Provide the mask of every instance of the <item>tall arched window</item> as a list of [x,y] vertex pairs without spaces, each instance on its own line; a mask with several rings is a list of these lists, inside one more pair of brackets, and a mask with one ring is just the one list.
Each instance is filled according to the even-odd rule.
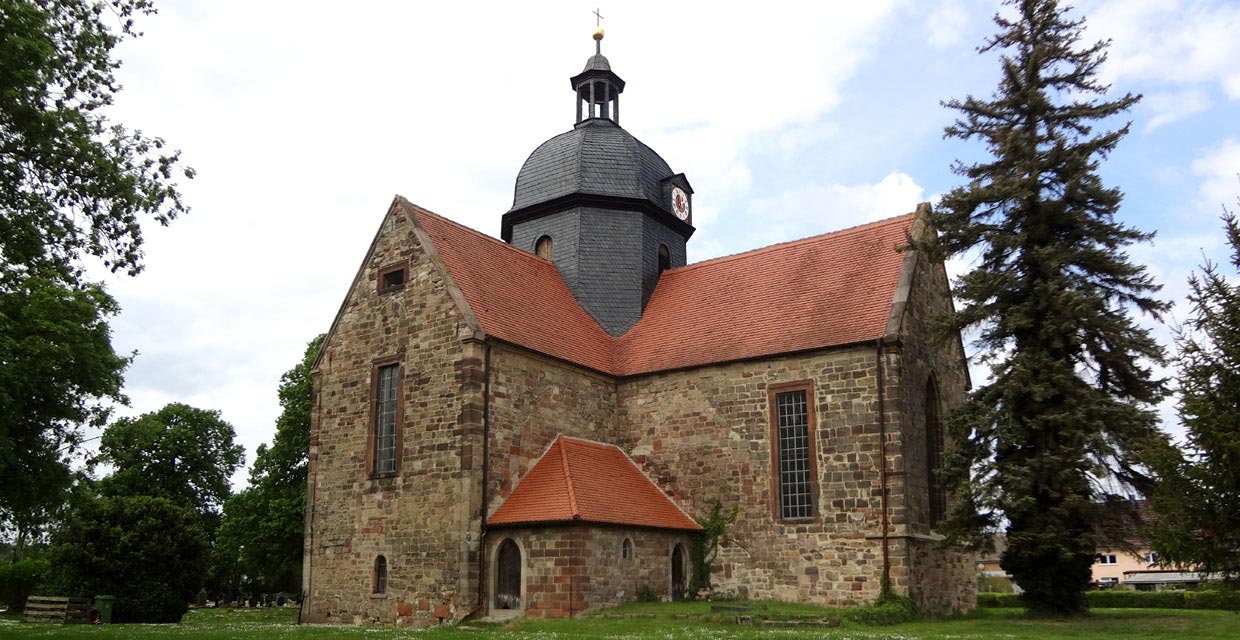
[[629,538],[625,538],[622,543],[621,552],[621,560],[631,560],[634,556],[634,549],[632,540]]
[[670,253],[667,245],[661,244],[658,249],[658,273],[660,274],[664,271],[670,268]]
[[926,383],[924,412],[925,418],[927,484],[929,496],[929,525],[935,527],[944,516],[947,510],[947,494],[938,475],[939,470],[943,467],[945,446],[944,433],[941,417],[939,393],[935,379],[931,374]]
[[512,539],[506,539],[500,545],[496,558],[496,576],[495,609],[519,609],[521,605],[521,575],[522,565],[520,549]]
[[537,256],[549,260],[553,260],[553,241],[550,236],[544,235],[537,240],[535,247],[535,252]]
[[387,565],[387,561],[383,555],[378,555],[375,560],[372,578],[372,594],[386,594],[388,576]]

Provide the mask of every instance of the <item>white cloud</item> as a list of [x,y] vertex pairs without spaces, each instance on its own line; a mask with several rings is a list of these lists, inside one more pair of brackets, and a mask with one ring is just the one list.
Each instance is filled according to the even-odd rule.
[[941,0],[928,16],[924,25],[926,40],[933,47],[937,49],[947,49],[960,45],[969,22],[969,15],[964,6],[962,0]]
[[1240,195],[1240,141],[1229,138],[1203,153],[1192,164],[1193,173],[1201,178],[1200,194],[1202,201],[1218,213],[1222,213],[1220,205],[1232,206]]
[[1230,2],[1190,0],[1103,0],[1095,6],[1085,7],[1083,12],[1088,16],[1089,38],[1113,38],[1103,76],[1109,82],[1143,80],[1179,85],[1218,85],[1231,100],[1240,100],[1240,12],[1240,5]]
[[752,223],[760,221],[760,226],[748,229],[741,241],[748,245],[729,248],[737,251],[840,229],[911,212],[924,198],[924,189],[909,176],[901,172],[893,172],[876,183],[852,184],[801,185],[772,196],[759,197],[749,201],[741,214]]
[[1213,106],[1213,102],[1204,91],[1196,89],[1189,90],[1154,94],[1145,96],[1142,102],[1143,107],[1154,112],[1143,129],[1147,133],[1168,124],[1205,111]]
[[[116,120],[166,138],[200,174],[183,188],[193,213],[168,228],[147,227],[147,270],[137,278],[105,278],[125,310],[114,324],[116,348],[141,352],[127,376],[134,412],[146,412],[175,399],[222,411],[250,452],[273,432],[279,375],[299,361],[306,341],[328,327],[393,193],[487,233],[498,233],[500,215],[511,205],[515,176],[525,158],[540,143],[573,125],[574,101],[568,82],[593,52],[591,10],[569,0],[535,3],[399,3],[383,6],[304,3],[294,11],[283,5],[228,2],[197,4],[160,3],[160,14],[138,21],[146,36],[120,45],[122,91],[112,112]],[[697,223],[710,223],[751,187],[753,170],[745,151],[765,132],[803,127],[806,139],[821,139],[811,124],[840,102],[840,88],[877,47],[876,36],[895,0],[840,5],[808,2],[762,11],[721,10],[716,4],[641,2],[606,11],[604,52],[627,83],[621,123],[694,181]]]

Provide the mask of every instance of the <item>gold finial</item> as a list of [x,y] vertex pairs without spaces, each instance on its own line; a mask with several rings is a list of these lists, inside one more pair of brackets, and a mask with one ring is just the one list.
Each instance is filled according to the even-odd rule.
[[604,37],[604,31],[601,27],[597,27],[593,32],[593,36],[592,36],[595,41],[601,41]]

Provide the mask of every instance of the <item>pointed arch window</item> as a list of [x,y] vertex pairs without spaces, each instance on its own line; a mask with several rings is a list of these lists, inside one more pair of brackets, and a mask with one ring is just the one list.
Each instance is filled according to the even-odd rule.
[[666,244],[661,244],[658,249],[658,273],[660,274],[671,267],[670,256],[670,252]]
[[634,548],[632,540],[626,537],[622,542],[621,551],[621,560],[632,560],[634,556]]
[[942,520],[947,510],[947,493],[938,474],[944,465],[945,443],[938,386],[932,374],[926,382],[924,414],[925,420],[927,485],[929,497],[929,524],[933,528]]

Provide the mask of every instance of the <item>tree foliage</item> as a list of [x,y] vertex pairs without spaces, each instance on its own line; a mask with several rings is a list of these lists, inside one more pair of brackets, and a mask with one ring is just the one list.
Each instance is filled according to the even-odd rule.
[[225,500],[231,493],[230,478],[244,460],[244,448],[234,443],[235,431],[230,424],[221,419],[218,411],[199,409],[178,403],[172,403],[155,412],[118,420],[108,427],[101,438],[97,460],[113,467],[113,473],[100,482],[101,493],[113,496],[147,496],[167,498],[175,504],[205,516],[218,515]]
[[113,73],[121,65],[111,55],[120,39],[135,35],[133,16],[155,12],[149,0],[0,0],[0,133],[0,245],[0,283],[29,272],[68,274],[75,272],[77,260],[86,254],[98,257],[112,270],[136,274],[141,268],[141,215],[165,224],[186,211],[173,176],[193,177],[192,169],[178,168],[179,152],[165,149],[164,141],[107,121],[104,113],[119,89]]
[[325,336],[321,334],[308,344],[301,361],[282,376],[278,394],[283,410],[276,423],[276,433],[270,448],[260,444],[250,475],[249,487],[230,498],[225,505],[224,517],[215,546],[215,562],[220,573],[233,575],[234,582],[243,574],[253,582],[252,588],[264,591],[300,592],[311,409],[313,396],[311,370]]
[[97,284],[66,284],[54,278],[32,276],[0,286],[0,478],[0,529],[10,529],[19,547],[48,523],[75,478],[67,466],[68,456],[81,439],[80,425],[102,426],[109,414],[109,403],[126,401],[121,394],[122,374],[130,360],[113,352],[107,318],[118,311],[115,301]]
[[1158,316],[1166,306],[1153,297],[1158,288],[1143,268],[1130,262],[1123,248],[1151,237],[1114,219],[1123,194],[1102,184],[1097,167],[1129,129],[1094,132],[1095,123],[1121,115],[1140,98],[1129,94],[1110,100],[1096,77],[1108,43],[1081,44],[1083,20],[1070,18],[1055,0],[1007,0],[1010,10],[994,17],[999,30],[979,51],[1001,53],[1002,78],[993,97],[946,101],[960,116],[945,132],[948,137],[980,140],[991,156],[974,164],[955,163],[954,170],[969,181],[946,195],[930,220],[939,233],[922,247],[939,257],[969,253],[974,267],[954,284],[961,308],[938,323],[947,332],[975,329],[982,360],[991,367],[992,380],[979,388],[952,414],[947,424],[954,445],[941,476],[953,490],[952,507],[943,528],[952,539],[984,547],[990,532],[1006,521],[1008,546],[1001,563],[1020,585],[1033,609],[1071,614],[1086,609],[1083,592],[1089,582],[1102,515],[1111,511],[1097,505],[1111,498],[1109,487],[1148,488],[1141,457],[1164,442],[1148,405],[1163,397],[1163,385],[1151,376],[1149,365],[1162,360],[1161,348],[1131,317],[1133,310]]
[[44,527],[71,477],[66,458],[74,453],[82,425],[103,426],[109,404],[126,402],[120,392],[123,371],[130,360],[113,352],[107,322],[119,309],[99,284],[84,283],[82,259],[93,255],[111,270],[134,274],[141,270],[141,222],[145,218],[165,224],[187,211],[175,182],[178,176],[192,177],[193,170],[179,167],[179,152],[166,149],[163,141],[108,121],[104,114],[119,88],[113,75],[120,63],[113,58],[113,48],[124,38],[135,36],[133,17],[154,12],[149,0],[0,0],[0,479],[0,525],[20,541]]
[[[1240,579],[1240,286],[1227,279],[1216,264],[1206,262],[1200,275],[1191,276],[1189,301],[1191,316],[1178,330],[1179,415],[1186,432],[1188,454],[1164,456],[1155,466],[1162,481],[1152,503],[1159,516],[1150,537],[1162,563],[1200,567],[1202,571],[1223,573],[1232,580]],[[1226,213],[1224,221],[1233,267],[1240,274],[1240,224],[1234,214]]]
[[49,558],[51,569],[47,588],[59,594],[87,597],[110,595],[117,597],[112,621],[120,623],[174,623],[180,621],[199,586],[208,548],[196,513],[167,499],[145,496],[113,496],[86,504],[72,514],[57,531]]

